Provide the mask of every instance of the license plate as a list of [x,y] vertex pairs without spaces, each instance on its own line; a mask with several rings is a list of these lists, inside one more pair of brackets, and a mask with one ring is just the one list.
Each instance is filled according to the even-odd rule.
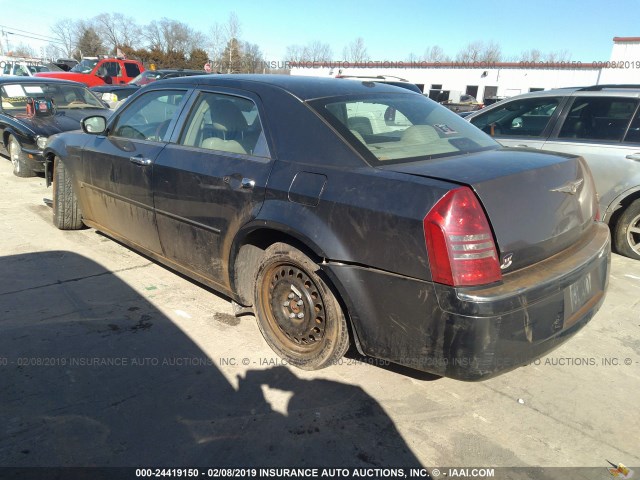
[[595,285],[592,276],[592,272],[591,272],[569,286],[565,292],[565,318],[564,327],[566,328],[576,321],[577,317],[572,319],[573,314],[581,308],[591,299],[595,292]]

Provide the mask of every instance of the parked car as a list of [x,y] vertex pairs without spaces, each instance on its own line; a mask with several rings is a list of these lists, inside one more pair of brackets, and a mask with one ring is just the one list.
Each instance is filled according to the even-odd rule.
[[59,58],[53,63],[60,68],[65,71],[69,71],[79,63],[77,60],[73,59],[61,58]]
[[379,83],[273,75],[217,75],[174,79],[153,83],[132,96],[110,119],[95,115],[82,120],[83,131],[69,132],[52,137],[46,149],[48,180],[53,183],[53,222],[60,229],[77,229],[86,224],[231,297],[242,310],[254,312],[265,340],[287,363],[307,370],[339,363],[351,341],[362,354],[465,381],[482,379],[516,368],[560,345],[587,324],[602,303],[607,285],[610,259],[609,229],[597,219],[596,189],[585,161],[576,156],[506,149],[454,113],[421,95]]
[[465,94],[460,96],[458,101],[449,101],[441,102],[443,106],[457,113],[470,112],[476,111],[482,109],[484,105],[476,100],[473,96]]
[[418,86],[414,84],[403,78],[398,77],[381,75],[375,76],[357,76],[343,75],[339,75],[335,77],[344,79],[355,80],[370,82],[383,83],[407,89],[414,92],[422,94],[423,93]]
[[104,57],[100,58],[85,58],[78,64],[68,71],[36,73],[36,76],[50,78],[56,78],[74,81],[82,83],[90,87],[105,84],[125,84],[137,76],[145,70],[143,65],[139,61],[117,58]]
[[42,72],[47,72],[64,71],[52,63],[39,64],[23,61],[8,61],[4,63],[4,67],[0,73],[0,76],[33,76],[37,73]]
[[0,82],[0,147],[12,162],[14,174],[21,177],[29,177],[44,171],[44,158],[42,154],[49,136],[57,133],[80,128],[80,121],[84,116],[99,114],[108,116],[111,112],[99,99],[84,86],[75,82],[29,77],[1,77]]
[[600,209],[603,220],[609,224],[612,230],[615,248],[620,254],[640,260],[640,85],[600,85],[590,87],[561,89],[533,92],[504,100],[467,117],[470,122],[492,136],[505,146],[534,148],[579,155],[587,161],[593,173],[599,198]]
[[203,75],[207,73],[202,70],[172,69],[163,69],[159,70],[146,70],[125,85],[103,85],[92,87],[90,89],[96,93],[114,109],[125,99],[137,91],[140,87],[161,79],[182,77],[183,76]]

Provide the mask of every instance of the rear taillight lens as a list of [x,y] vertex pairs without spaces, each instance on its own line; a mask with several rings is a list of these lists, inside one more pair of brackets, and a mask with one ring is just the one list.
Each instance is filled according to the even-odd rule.
[[475,194],[467,186],[450,191],[441,198],[425,217],[423,223],[426,243],[431,269],[433,281],[454,286],[472,286],[493,283],[502,279],[497,252],[487,218]]

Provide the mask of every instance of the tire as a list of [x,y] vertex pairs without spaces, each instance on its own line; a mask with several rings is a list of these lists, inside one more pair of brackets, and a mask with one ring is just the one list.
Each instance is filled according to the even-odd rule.
[[20,144],[14,136],[10,135],[8,139],[8,149],[9,157],[13,165],[13,172],[16,176],[24,178],[35,176],[35,173],[30,169],[25,161],[25,155],[22,151]]
[[615,246],[618,253],[631,258],[640,260],[640,198],[628,206],[619,218],[616,224],[614,236]]
[[54,160],[54,167],[52,188],[53,194],[53,222],[56,227],[62,230],[77,230],[83,228],[82,216],[75,193],[73,191],[70,177],[63,162],[56,158]]
[[339,303],[330,288],[317,273],[320,269],[315,263],[300,251],[285,243],[276,243],[267,249],[258,267],[254,293],[254,307],[259,327],[266,341],[273,350],[289,364],[305,370],[317,370],[335,363],[344,356],[349,346],[349,337],[345,316]]

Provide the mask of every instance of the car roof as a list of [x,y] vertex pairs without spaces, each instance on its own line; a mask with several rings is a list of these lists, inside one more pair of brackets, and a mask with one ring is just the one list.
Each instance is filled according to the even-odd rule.
[[219,86],[250,90],[276,88],[287,91],[303,101],[325,97],[332,97],[346,95],[361,95],[375,93],[402,94],[402,93],[413,94],[408,90],[382,83],[367,81],[346,81],[334,78],[310,77],[271,74],[212,74],[208,75],[189,76],[156,81],[144,88],[160,88],[169,84],[212,86]]
[[573,95],[596,96],[617,96],[640,97],[640,85],[616,84],[607,84],[605,85],[598,85],[582,87],[565,87],[541,91],[530,92],[510,97],[509,100],[520,98],[551,96],[564,96]]
[[45,83],[54,84],[66,84],[78,86],[86,86],[83,84],[78,82],[67,80],[57,79],[45,77],[9,76],[2,76],[0,79],[0,84],[16,83],[25,84],[34,83],[41,84]]
[[147,70],[147,72],[152,73],[158,73],[162,74],[169,73],[192,73],[203,74],[207,73],[202,70],[188,69],[158,69],[154,70]]

